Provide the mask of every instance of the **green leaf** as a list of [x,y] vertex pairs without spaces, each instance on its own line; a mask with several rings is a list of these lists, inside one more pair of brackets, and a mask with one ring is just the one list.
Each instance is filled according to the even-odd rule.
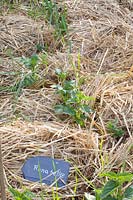
[[52,85],[51,87],[60,91],[63,91],[63,87],[62,86],[57,84],[58,85]]
[[112,132],[114,137],[119,137],[123,136],[124,132],[122,129],[117,126],[117,122],[115,121],[112,122],[110,121],[107,126],[107,127],[110,133],[111,132]]
[[66,106],[64,108],[64,114],[67,114],[71,116],[75,116],[76,112],[75,111],[72,107]]
[[117,199],[116,198],[111,196],[111,195],[108,196],[102,200],[119,200]]
[[89,101],[93,100],[93,102],[95,98],[91,96],[86,96],[82,91],[78,91],[77,95],[79,98],[81,102],[81,100],[84,101]]
[[23,56],[20,60],[20,62],[26,66],[27,67],[31,66],[30,65],[30,58],[23,58]]
[[25,77],[23,81],[23,87],[27,87],[32,85],[36,82],[34,81],[38,81],[31,75],[33,74],[30,74],[26,76]]
[[85,100],[90,101],[94,101],[95,99],[95,97],[91,96],[85,96]]
[[46,48],[40,44],[37,44],[36,47],[38,52],[41,52]]
[[125,199],[129,200],[133,200],[133,185],[130,186],[125,190],[124,195],[124,199],[122,200],[127,200]]
[[67,75],[67,73],[66,72],[62,72],[62,70],[60,69],[56,69],[55,72],[56,74],[62,81],[66,79]]
[[21,195],[21,194],[18,190],[11,187],[9,187],[9,190],[13,197],[20,197]]
[[67,90],[72,90],[76,87],[76,83],[75,80],[71,80],[69,81],[65,81],[64,84],[64,89]]
[[19,192],[18,190],[11,187],[10,186],[9,190],[14,198],[16,199],[14,200],[32,200],[35,196],[31,191],[27,190],[26,190],[23,192]]
[[80,125],[82,128],[85,124],[84,119],[80,118],[76,118],[75,116],[75,119],[76,123]]
[[66,104],[73,104],[77,102],[77,98],[76,97],[74,98],[68,98],[66,102]]
[[59,114],[63,114],[64,110],[64,106],[62,105],[56,105],[54,108],[56,113]]
[[27,198],[30,200],[31,200],[31,198],[35,197],[35,194],[28,190],[26,190],[21,194],[25,195],[23,196]]
[[66,114],[71,116],[75,116],[76,112],[75,111],[72,107],[64,105],[56,105],[54,108],[56,113],[59,114]]
[[96,200],[101,200],[100,196],[102,189],[100,188],[96,189],[95,187],[95,192]]
[[87,113],[92,113],[92,111],[90,107],[88,105],[84,104],[80,106],[80,110],[81,108],[82,112]]
[[119,173],[111,172],[104,172],[106,173],[102,173],[101,172],[100,177],[109,177],[111,179],[116,179],[117,178],[117,174]]
[[38,61],[39,60],[38,55],[34,54],[36,55],[32,55],[31,58],[27,58],[23,57],[20,59],[20,62],[24,64],[27,68],[32,69],[37,65]]
[[58,75],[60,75],[62,72],[62,70],[60,69],[55,69],[55,73]]
[[104,173],[99,176],[108,177],[113,180],[117,180],[117,181],[121,182],[121,184],[125,182],[130,182],[133,178],[133,174],[126,172],[120,173],[110,172],[106,172],[108,173]]
[[37,64],[39,59],[37,55],[35,53],[32,57],[31,55],[30,63],[30,67],[35,67]]
[[115,190],[119,187],[119,183],[117,181],[111,180],[107,182],[104,187],[102,191],[101,195],[100,195],[102,200],[106,198],[108,196],[113,192],[115,191],[113,190]]

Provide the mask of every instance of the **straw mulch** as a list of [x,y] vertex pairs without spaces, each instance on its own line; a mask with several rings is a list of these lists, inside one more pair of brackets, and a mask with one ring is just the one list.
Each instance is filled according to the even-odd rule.
[[53,35],[53,31],[52,27],[48,27],[44,21],[38,22],[36,22],[28,17],[21,14],[10,14],[0,17],[0,55],[6,56],[9,54],[18,56],[27,55],[29,56],[35,53],[36,53],[38,44],[44,47],[48,46],[48,49],[54,49],[54,45],[55,43]]
[[78,50],[83,57],[82,65],[86,72],[98,72],[98,71],[102,72],[117,71],[117,72],[121,71],[126,70],[132,65],[133,59],[133,21],[132,23],[133,12],[123,5],[120,6],[117,1],[113,0],[111,1],[107,0],[93,1],[87,1],[83,0],[82,1],[74,2],[70,1],[66,1],[70,9],[68,9],[69,13],[70,26],[72,43],[72,51],[77,53]]
[[[28,123],[21,121],[17,121],[13,123],[1,127],[1,132],[3,136],[2,141],[4,165],[6,180],[6,184],[14,186],[16,188],[21,188],[21,185],[24,185],[28,188],[33,191],[40,191],[40,185],[37,183],[31,183],[23,179],[21,172],[21,168],[26,159],[32,156],[40,155],[69,160],[71,164],[71,168],[69,176],[68,183],[64,189],[59,189],[59,193],[62,198],[68,199],[74,195],[74,187],[77,183],[77,193],[75,196],[82,197],[85,191],[90,191],[89,187],[85,181],[82,177],[78,176],[78,184],[76,181],[76,176],[75,172],[77,167],[88,180],[92,180],[96,185],[98,180],[97,175],[103,170],[117,170],[121,166],[123,162],[127,162],[127,168],[130,172],[133,168],[132,164],[133,158],[130,152],[129,148],[132,144],[131,138],[127,140],[122,144],[120,144],[121,140],[115,144],[110,139],[105,136],[101,136],[97,134],[94,128],[90,130],[70,129],[68,125],[52,122],[53,123],[47,122],[42,123],[36,122],[32,123]],[[41,186],[41,190],[46,191],[47,189],[50,198],[51,194],[51,187],[46,186]],[[98,143],[102,139],[106,141],[106,143],[101,150]],[[105,159],[105,165],[102,164],[101,159]],[[106,158],[108,158],[108,162],[106,163]]]
[[[23,94],[19,98],[15,108],[18,115],[21,113],[20,118],[18,121],[6,124],[1,126],[0,130],[2,134],[2,146],[5,172],[7,185],[11,185],[20,189],[22,184],[23,185],[35,192],[40,190],[40,185],[36,183],[30,183],[23,179],[21,172],[21,168],[26,159],[32,156],[40,155],[69,160],[71,164],[71,168],[67,185],[64,189],[60,189],[59,192],[60,196],[65,199],[71,199],[74,194],[73,190],[76,184],[75,173],[75,167],[79,168],[84,176],[99,186],[100,184],[98,177],[98,174],[104,170],[108,171],[112,170],[119,171],[124,161],[126,165],[125,171],[133,172],[133,162],[132,147],[133,141],[132,137],[133,123],[133,100],[132,96],[133,92],[133,82],[130,74],[126,74],[118,75],[114,74],[110,75],[96,77],[88,83],[88,87],[84,87],[84,91],[88,94],[96,96],[96,101],[91,105],[95,108],[96,114],[96,118],[94,121],[95,114],[91,117],[87,125],[86,129],[80,129],[72,126],[67,119],[65,124],[64,122],[57,123],[58,119],[53,110],[53,100],[56,96],[53,90],[49,90],[43,89],[39,91],[34,91],[24,90]],[[116,117],[120,126],[124,131],[125,135],[119,139],[121,140],[114,139],[109,135],[106,126],[109,121],[113,121]],[[82,198],[85,191],[90,191],[89,187],[84,179],[78,175],[77,194],[74,195]],[[8,98],[4,103],[5,95],[3,98],[3,112],[6,111],[8,115],[12,116],[11,102]],[[41,190],[48,191],[50,199],[51,195],[51,187],[43,186]],[[25,118],[25,120],[31,120],[35,122],[25,122],[21,120]],[[101,150],[100,142],[104,142]],[[104,160],[104,164],[102,163],[102,159]]]
[[[133,130],[133,24],[132,20],[133,14],[130,7],[122,1],[120,5],[118,1],[112,0],[89,1],[83,0],[79,1],[65,0],[64,2],[68,9],[68,15],[70,38],[71,44],[69,47],[70,54],[68,54],[68,46],[63,46],[61,51],[57,49],[55,44],[51,37],[52,27],[50,32],[45,22],[39,21],[35,22],[26,15],[18,14],[10,14],[5,16],[1,16],[0,24],[0,53],[1,57],[0,64],[0,72],[5,72],[5,74],[0,74],[0,83],[2,87],[8,86],[13,84],[15,79],[11,72],[17,72],[22,69],[24,73],[25,69],[15,60],[20,56],[24,55],[29,56],[36,52],[36,43],[44,44],[46,40],[50,47],[54,45],[54,54],[48,52],[47,59],[47,67],[41,64],[39,69],[40,81],[31,87],[23,89],[21,94],[16,99],[13,93],[0,91],[0,132],[2,136],[2,146],[3,158],[6,182],[7,186],[11,185],[22,191],[24,186],[37,193],[43,190],[48,192],[46,199],[52,199],[52,187],[29,182],[23,179],[21,172],[21,168],[26,159],[32,156],[41,155],[62,159],[69,160],[71,164],[70,173],[66,187],[58,190],[59,195],[64,199],[72,199],[72,195],[79,200],[83,198],[85,192],[92,191],[90,187],[80,174],[77,174],[76,168],[79,168],[84,177],[92,181],[98,188],[101,184],[98,174],[103,171],[119,171],[125,162],[125,171],[133,172],[133,161],[132,148],[133,140],[132,136]],[[61,120],[54,112],[53,106],[58,102],[58,97],[50,85],[57,83],[54,72],[57,67],[69,71],[70,77],[74,78],[73,66],[78,66],[78,60],[80,56],[80,65],[79,76],[85,79],[82,89],[84,93],[95,97],[95,101],[89,103],[95,112],[91,114],[84,130],[72,123],[72,119],[68,118]],[[119,139],[112,137],[107,128],[108,121],[114,121],[116,118],[118,122],[118,127],[124,131],[124,135]],[[8,54],[8,49],[11,49],[12,53],[16,58],[12,59]],[[74,192],[74,187],[78,188],[76,194]],[[41,28],[42,23],[44,23],[43,32]],[[12,199],[7,191],[8,199]]]

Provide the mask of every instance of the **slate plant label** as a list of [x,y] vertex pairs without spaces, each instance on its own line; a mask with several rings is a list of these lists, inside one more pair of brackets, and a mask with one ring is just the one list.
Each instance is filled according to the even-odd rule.
[[33,157],[28,159],[24,164],[22,168],[22,172],[25,179],[30,180],[28,181],[39,182],[44,183],[48,185],[51,185],[59,187],[64,187],[67,182],[68,177],[69,173],[70,165],[68,162],[62,160],[54,159],[53,159],[49,157],[41,156],[36,156],[38,157]]

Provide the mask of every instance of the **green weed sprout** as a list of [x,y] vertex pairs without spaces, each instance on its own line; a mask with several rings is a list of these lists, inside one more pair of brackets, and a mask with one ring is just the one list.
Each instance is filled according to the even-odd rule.
[[58,83],[59,84],[51,86],[57,91],[57,94],[59,94],[61,103],[56,105],[54,108],[56,113],[59,114],[65,114],[70,116],[75,122],[81,126],[85,126],[85,121],[88,117],[88,113],[89,115],[92,111],[87,102],[91,100],[94,100],[94,98],[90,96],[86,96],[80,89],[77,83],[76,84],[76,80],[67,80],[67,76],[68,76],[67,72],[63,72],[62,70],[58,69],[57,68],[55,73],[56,73],[58,79]]
[[22,58],[20,59],[20,63],[22,63],[25,67],[27,71],[25,72],[21,72],[20,77],[18,77],[18,80],[13,87],[12,90],[14,92],[16,91],[19,95],[20,93],[22,89],[22,88],[26,88],[31,86],[39,79],[38,70],[38,64],[39,58],[36,54],[34,55],[29,58]]
[[[38,70],[39,66],[38,65],[39,59],[38,55],[35,54],[29,58],[22,57],[19,61],[19,64],[23,65],[23,70],[15,71],[17,72],[7,73],[10,75],[15,79],[15,83],[9,86],[0,86],[0,91],[9,92],[15,92],[16,94],[16,96],[18,96],[20,95],[23,88],[26,88],[32,86],[35,82],[39,80],[40,77],[39,76]],[[2,71],[0,74],[4,74]]]
[[64,8],[58,8],[57,4],[56,3],[51,1],[52,0],[44,0],[42,4],[44,7],[46,11],[46,18],[48,22],[49,23],[54,26],[55,30],[55,35],[58,39],[59,38],[64,35],[67,34],[68,29],[66,15],[66,9]]

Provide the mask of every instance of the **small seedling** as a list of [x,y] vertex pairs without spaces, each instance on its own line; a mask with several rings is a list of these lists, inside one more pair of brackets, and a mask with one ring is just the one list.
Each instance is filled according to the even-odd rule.
[[[85,194],[86,199],[89,200],[133,200],[133,185],[129,184],[132,182],[133,178],[133,174],[125,172],[121,173],[107,172],[109,173],[105,173],[101,174],[101,177],[105,177],[108,178],[108,181],[106,181],[103,187],[99,189],[94,189],[95,191],[95,195],[91,195],[88,193]],[[126,186],[127,182],[128,184],[126,188]]]
[[[22,69],[19,70],[15,72],[10,73],[4,73],[10,75],[12,79],[15,79],[15,83],[9,86],[0,86],[0,91],[7,92],[15,92],[17,96],[19,96],[23,88],[26,88],[32,86],[35,82],[39,80],[38,66],[39,58],[37,55],[34,55],[29,58],[26,58],[24,57],[19,60],[19,64],[23,65]],[[0,74],[4,74],[2,71]]]
[[25,57],[20,59],[20,63],[24,65],[25,69],[23,72],[23,69],[19,75],[19,77],[17,77],[17,79],[16,83],[12,86],[12,90],[13,92],[17,92],[18,96],[20,94],[22,89],[25,88],[32,86],[39,78],[38,71],[38,64],[39,58],[36,54],[34,55],[29,58],[25,58]]
[[113,138],[114,137],[118,137],[118,138],[123,136],[124,135],[124,131],[120,128],[119,128],[117,124],[118,124],[116,120],[115,121],[111,121],[107,124],[107,128],[110,133],[112,133]]
[[58,79],[58,83],[59,84],[51,86],[57,91],[57,94],[59,94],[61,103],[56,105],[55,108],[54,107],[56,113],[61,115],[64,114],[71,116],[76,123],[82,125],[80,126],[85,126],[85,122],[88,117],[88,113],[89,115],[92,111],[87,102],[91,100],[94,100],[94,98],[90,96],[86,96],[80,89],[76,81],[77,80],[67,80],[68,74],[67,72],[63,72],[62,70],[58,69],[56,71],[56,75]]

